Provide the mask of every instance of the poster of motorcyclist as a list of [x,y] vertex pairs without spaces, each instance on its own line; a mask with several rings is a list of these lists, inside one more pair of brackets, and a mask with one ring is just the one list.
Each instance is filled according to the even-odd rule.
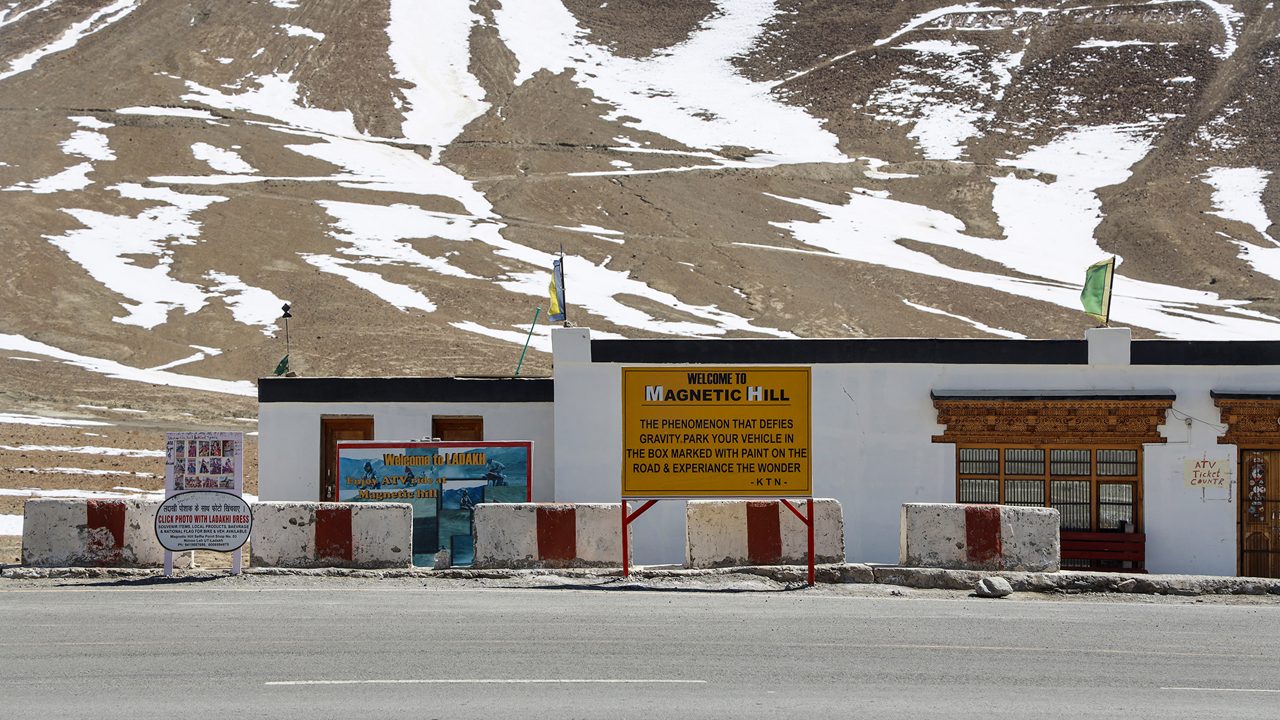
[[415,565],[431,567],[438,550],[449,549],[453,566],[470,565],[474,557],[474,513],[476,505],[487,502],[528,502],[530,498],[532,463],[532,442],[400,442],[338,442],[337,499],[341,502],[405,502],[413,505],[413,552]]

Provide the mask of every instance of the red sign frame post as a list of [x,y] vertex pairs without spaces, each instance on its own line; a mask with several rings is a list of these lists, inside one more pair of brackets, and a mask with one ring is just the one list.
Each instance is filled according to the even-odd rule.
[[[777,499],[806,526],[808,538],[808,585],[814,585],[816,578],[811,462],[811,368],[794,366],[688,367],[621,367],[623,421],[621,489],[622,575],[630,577],[628,526],[661,499]],[[806,498],[807,510],[802,515],[790,498]],[[646,501],[632,513],[628,500]]]

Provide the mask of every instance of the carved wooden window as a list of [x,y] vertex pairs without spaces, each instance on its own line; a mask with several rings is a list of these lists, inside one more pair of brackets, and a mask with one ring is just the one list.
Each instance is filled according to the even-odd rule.
[[1079,447],[975,446],[957,445],[957,501],[961,503],[981,503],[1033,507],[1054,507],[1060,511],[1062,529],[1088,531],[1116,531],[1128,528],[1139,529],[1141,504],[1140,447]]

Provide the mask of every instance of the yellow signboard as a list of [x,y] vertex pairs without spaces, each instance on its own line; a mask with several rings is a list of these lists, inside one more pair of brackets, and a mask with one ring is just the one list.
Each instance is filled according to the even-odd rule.
[[810,369],[806,367],[651,367],[622,369],[623,407],[623,451],[622,498],[695,497],[806,497],[812,495],[810,445]]

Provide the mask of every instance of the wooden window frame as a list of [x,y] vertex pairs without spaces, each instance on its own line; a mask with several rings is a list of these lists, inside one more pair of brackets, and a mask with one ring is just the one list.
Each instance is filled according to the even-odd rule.
[[[1091,526],[1087,531],[1108,532],[1112,530],[1100,528],[1102,506],[1099,484],[1129,484],[1134,487],[1133,508],[1135,532],[1143,533],[1144,522],[1143,503],[1144,493],[1143,470],[1143,447],[1139,445],[1103,443],[1089,444],[957,443],[955,447],[956,457],[956,474],[955,495],[957,502],[961,502],[961,480],[966,479],[996,479],[998,504],[1006,505],[1006,480],[1041,480],[1043,484],[1043,507],[1053,507],[1052,480],[1090,481],[1090,510]],[[1040,449],[1044,451],[1044,471],[1041,475],[1006,474],[1006,453],[1007,449]],[[1090,475],[1053,475],[1052,470],[1052,455],[1054,450],[1090,450]],[[1099,475],[1098,470],[1098,450],[1136,450],[1135,475]],[[995,474],[961,474],[961,451],[972,448],[997,450],[997,470]]]

